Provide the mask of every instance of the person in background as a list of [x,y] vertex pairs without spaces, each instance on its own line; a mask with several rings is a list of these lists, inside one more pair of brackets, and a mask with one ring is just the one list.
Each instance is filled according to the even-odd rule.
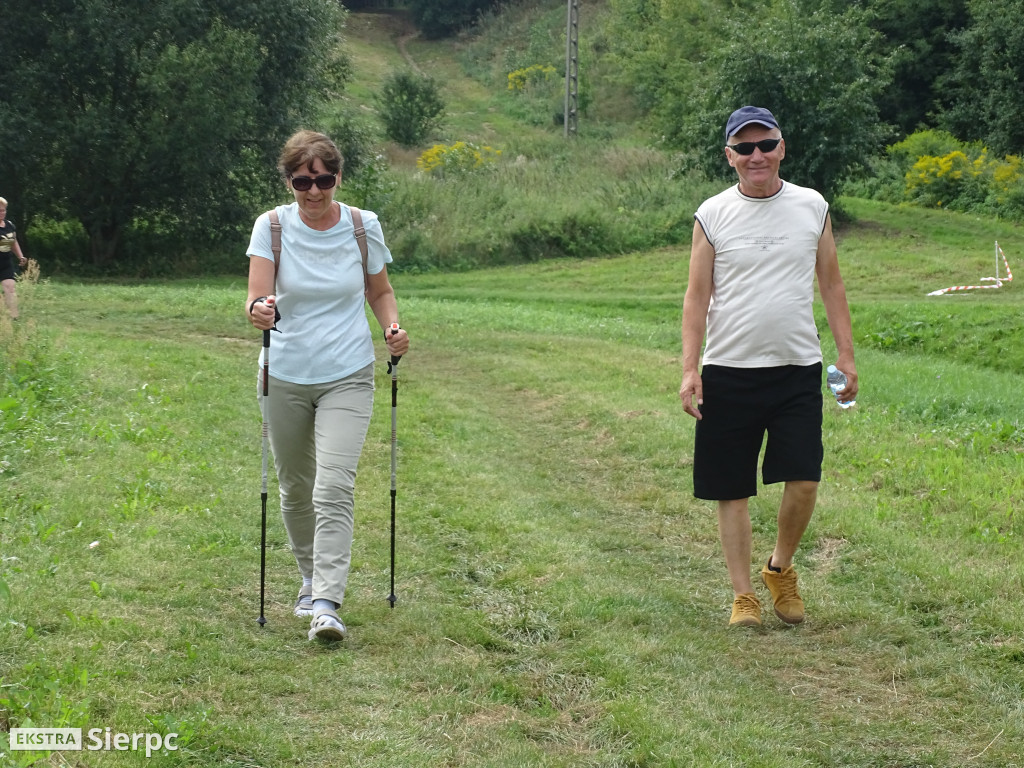
[[760,626],[761,606],[751,580],[752,528],[747,501],[757,493],[757,464],[764,436],[768,436],[761,472],[764,484],[784,482],[775,546],[760,574],[771,595],[777,617],[792,625],[804,620],[805,610],[792,561],[815,507],[823,457],[822,430],[822,354],[812,309],[815,276],[838,353],[836,364],[847,376],[847,386],[837,394],[841,401],[854,400],[858,390],[850,316],[827,204],[819,193],[780,179],[780,166],[787,149],[778,122],[768,109],[745,105],[730,115],[725,130],[725,155],[739,183],[703,202],[696,213],[682,324],[683,369],[680,396],[685,412],[696,419],[693,477],[695,497],[716,501],[721,544],[734,595],[730,626]]
[[24,255],[18,242],[15,225],[6,219],[8,203],[5,198],[0,197],[0,284],[3,290],[4,302],[8,312],[13,320],[18,320],[19,314],[16,290],[16,266],[13,260],[17,259],[17,267],[24,267],[28,260]]
[[295,202],[275,208],[282,226],[280,264],[276,277],[268,211],[256,219],[249,246],[249,281],[244,313],[254,327],[263,330],[274,328],[268,398],[258,397],[269,426],[269,438],[278,477],[283,519],[302,581],[294,614],[311,618],[308,639],[341,640],[347,631],[339,615],[349,574],[354,520],[354,489],[357,466],[371,416],[374,390],[374,346],[363,303],[367,302],[384,333],[388,352],[397,357],[406,354],[410,343],[406,330],[390,330],[399,321],[396,299],[385,267],[392,259],[376,214],[362,211],[368,251],[365,275],[350,208],[332,199],[342,176],[343,157],[330,137],[310,131],[299,131],[284,144],[277,166]]

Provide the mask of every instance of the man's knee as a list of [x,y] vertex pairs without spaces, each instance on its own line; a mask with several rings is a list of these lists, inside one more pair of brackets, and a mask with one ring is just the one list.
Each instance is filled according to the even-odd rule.
[[785,500],[783,506],[799,508],[813,507],[816,501],[816,497],[819,483],[814,481],[787,481],[785,485]]
[[819,484],[817,481],[793,480],[785,483],[787,489],[790,489],[794,492],[809,494],[813,495],[816,494]]

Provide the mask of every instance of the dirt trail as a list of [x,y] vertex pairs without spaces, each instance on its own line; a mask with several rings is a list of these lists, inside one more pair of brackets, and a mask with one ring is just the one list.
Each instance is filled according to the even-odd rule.
[[408,52],[407,43],[419,37],[420,32],[413,23],[408,13],[402,10],[386,9],[358,12],[354,17],[361,19],[364,23],[373,27],[379,33],[383,33],[393,40],[398,51],[402,58],[409,67],[420,76],[426,76]]
[[408,52],[406,45],[408,42],[418,37],[420,33],[417,29],[403,33],[399,38],[397,42],[398,49],[403,58],[413,71],[422,77],[426,75],[417,65]]

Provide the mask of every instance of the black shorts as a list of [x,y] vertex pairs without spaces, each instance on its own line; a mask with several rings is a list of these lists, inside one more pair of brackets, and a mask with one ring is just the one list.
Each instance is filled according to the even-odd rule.
[[709,500],[731,500],[757,496],[757,463],[766,431],[768,436],[762,468],[762,482],[768,484],[789,481],[820,481],[823,456],[822,431],[822,365],[818,363],[810,366],[787,366],[749,369],[707,365],[702,368],[703,404],[699,407],[703,418],[696,423],[693,479],[695,497]]
[[0,281],[10,279],[15,279],[17,273],[14,264],[15,259],[13,258],[11,254],[0,254]]

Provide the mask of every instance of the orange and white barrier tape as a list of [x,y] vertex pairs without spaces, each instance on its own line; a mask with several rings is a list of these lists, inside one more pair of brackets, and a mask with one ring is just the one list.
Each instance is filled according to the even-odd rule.
[[[928,293],[929,296],[935,296],[947,294],[952,292],[965,291],[980,289],[989,289],[1000,288],[1005,283],[1012,282],[1013,277],[1008,264],[1005,254],[996,240],[995,244],[996,256],[996,277],[984,277],[979,279],[981,283],[989,282],[995,284],[983,285],[967,285],[953,286]],[[1001,255],[1006,271],[1006,277],[999,277],[999,259]]]

